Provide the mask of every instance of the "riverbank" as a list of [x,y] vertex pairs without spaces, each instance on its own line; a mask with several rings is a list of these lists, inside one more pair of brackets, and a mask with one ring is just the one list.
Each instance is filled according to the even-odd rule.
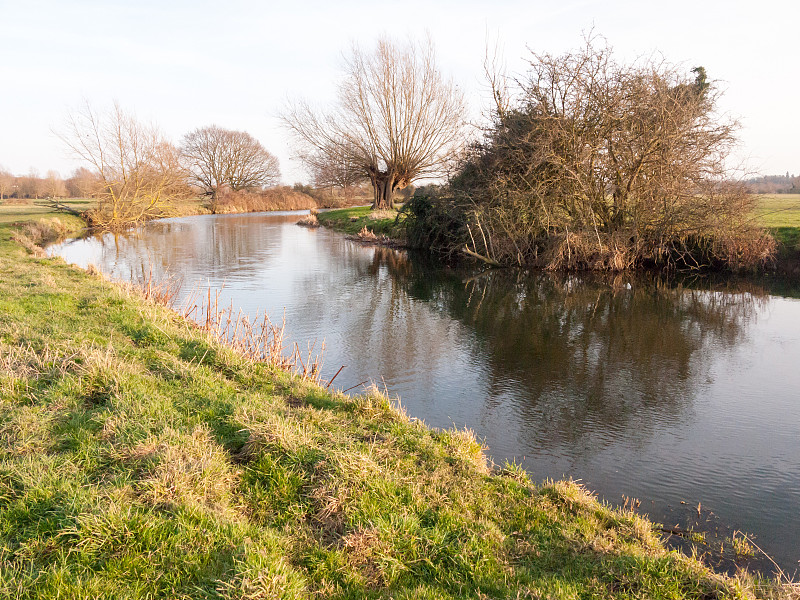
[[487,465],[481,447],[467,431],[431,431],[376,392],[350,399],[241,357],[163,307],[144,301],[132,292],[56,260],[34,258],[12,240],[9,226],[0,227],[1,350],[0,501],[0,590],[11,597],[73,597],[125,595],[129,597],[416,597],[661,597],[680,598],[765,596],[777,589],[757,589],[750,579],[716,576],[698,562],[665,550],[651,524],[633,513],[611,510],[574,483],[535,486],[512,464],[496,470]]
[[317,214],[317,219],[321,225],[349,235],[356,235],[365,229],[377,236],[385,236],[397,239],[402,237],[402,225],[397,219],[399,213],[395,210],[387,211],[372,211],[369,206],[355,207],[331,210]]
[[[326,209],[338,209],[347,204],[360,201],[360,198],[351,198],[347,200],[330,194],[319,193],[313,196],[306,192],[286,186],[279,186],[259,192],[229,192],[222,195],[216,205],[216,214],[235,214],[255,212],[288,211]],[[84,228],[91,219],[90,212],[97,208],[97,200],[85,198],[68,198],[56,200],[60,210],[55,209],[52,199],[26,200],[19,201],[15,199],[0,201],[0,223],[8,223],[39,218],[46,220],[60,215],[84,220]],[[214,214],[209,199],[202,197],[178,198],[165,204],[158,213],[152,219]]]
[[[778,244],[773,264],[769,268],[780,274],[789,276],[800,275],[800,195],[775,195],[763,197],[759,202],[757,214],[753,216],[765,225]],[[405,243],[402,222],[397,219],[398,211],[383,211],[377,214],[371,214],[367,206],[332,210],[318,215],[319,225],[350,235],[357,235],[364,230],[375,235],[393,239],[399,243]]]

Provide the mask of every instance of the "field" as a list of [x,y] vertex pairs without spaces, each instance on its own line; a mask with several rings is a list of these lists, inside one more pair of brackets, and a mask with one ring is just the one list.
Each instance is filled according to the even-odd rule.
[[[18,203],[15,201],[3,200],[0,204],[0,224],[11,223],[22,220],[26,221],[42,217],[49,218],[56,214],[43,200],[27,200],[22,203]],[[79,211],[87,210],[94,206],[94,201],[89,199],[69,199],[64,201],[66,205]]]
[[774,194],[770,195],[762,195],[758,198],[756,214],[760,222],[767,227],[800,227],[800,194]]
[[780,254],[800,250],[800,194],[774,194],[759,196],[755,215],[758,222],[766,226],[781,245]]

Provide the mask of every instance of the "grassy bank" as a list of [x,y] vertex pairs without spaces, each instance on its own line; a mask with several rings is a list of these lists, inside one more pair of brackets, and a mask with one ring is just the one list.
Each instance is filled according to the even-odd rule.
[[318,213],[317,217],[320,224],[340,232],[352,235],[357,234],[365,228],[377,236],[384,235],[388,237],[402,237],[402,225],[397,223],[397,211],[372,211],[366,206],[347,208]]
[[[794,263],[800,261],[800,195],[785,194],[761,195],[757,202],[757,208],[753,217],[758,222],[769,230],[778,243],[777,261],[779,269],[783,268],[794,269]],[[343,233],[356,234],[365,227],[377,235],[383,235],[402,239],[404,235],[402,225],[396,222],[397,212],[371,214],[368,207],[356,207],[322,213],[318,217],[320,224]]]
[[572,482],[536,486],[514,465],[492,470],[470,432],[431,430],[375,391],[352,399],[251,361],[216,342],[166,308],[144,301],[138,294],[53,259],[36,258],[12,240],[12,227],[0,227],[0,597],[17,598],[665,598],[735,598],[790,594],[773,586],[758,589],[750,579],[716,576],[696,561],[664,549],[650,523],[633,513],[609,509]]

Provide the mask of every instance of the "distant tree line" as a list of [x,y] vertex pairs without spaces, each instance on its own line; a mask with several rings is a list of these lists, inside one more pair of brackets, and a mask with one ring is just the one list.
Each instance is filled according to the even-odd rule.
[[761,194],[800,194],[800,176],[787,173],[784,175],[775,175],[755,177],[747,180],[746,185],[747,189],[752,193]]
[[41,176],[37,171],[32,170],[26,175],[15,175],[7,170],[0,167],[0,201],[12,199],[71,198],[85,197],[87,188],[86,183],[91,177],[90,173],[84,168],[76,169],[71,177],[65,179],[56,171],[50,169],[45,176]]

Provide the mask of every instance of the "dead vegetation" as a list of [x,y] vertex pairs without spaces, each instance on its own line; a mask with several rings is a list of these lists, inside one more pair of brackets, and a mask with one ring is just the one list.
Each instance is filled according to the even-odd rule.
[[13,225],[14,229],[11,235],[12,239],[20,244],[35,256],[42,257],[46,255],[43,249],[45,245],[62,239],[74,231],[74,227],[69,224],[62,222],[59,218],[42,219],[37,221],[28,221],[17,225]]
[[313,229],[320,227],[320,224],[316,212],[312,210],[310,214],[305,216],[298,221],[297,225]]
[[259,191],[220,191],[216,204],[216,214],[222,214],[284,210],[301,210],[318,208],[317,200],[308,195],[287,186],[282,186]]
[[325,346],[324,340],[318,349],[315,343],[310,343],[303,351],[297,342],[290,344],[287,338],[284,318],[279,325],[273,322],[267,314],[257,314],[251,317],[240,310],[235,310],[232,302],[227,305],[220,305],[220,290],[212,291],[210,287],[203,293],[196,287],[188,293],[184,300],[179,301],[178,297],[182,284],[180,279],[168,277],[156,282],[151,271],[131,287],[146,300],[175,310],[182,319],[205,332],[214,342],[230,348],[248,360],[263,363],[294,375],[302,380],[321,382],[321,369]]
[[[727,160],[736,142],[737,123],[718,113],[719,92],[702,67],[693,68],[691,77],[657,57],[628,64],[619,63],[604,41],[590,37],[582,48],[562,55],[532,54],[529,73],[517,80],[493,74],[490,80],[496,104],[482,142],[474,145],[442,196],[411,204],[409,224],[423,227],[408,237],[433,242],[451,252],[465,248],[490,263],[557,270],[599,270],[618,271],[641,267],[693,269],[726,267],[734,270],[763,267],[773,256],[775,243],[752,219],[754,199],[729,169]],[[427,218],[432,211],[444,218]]]

